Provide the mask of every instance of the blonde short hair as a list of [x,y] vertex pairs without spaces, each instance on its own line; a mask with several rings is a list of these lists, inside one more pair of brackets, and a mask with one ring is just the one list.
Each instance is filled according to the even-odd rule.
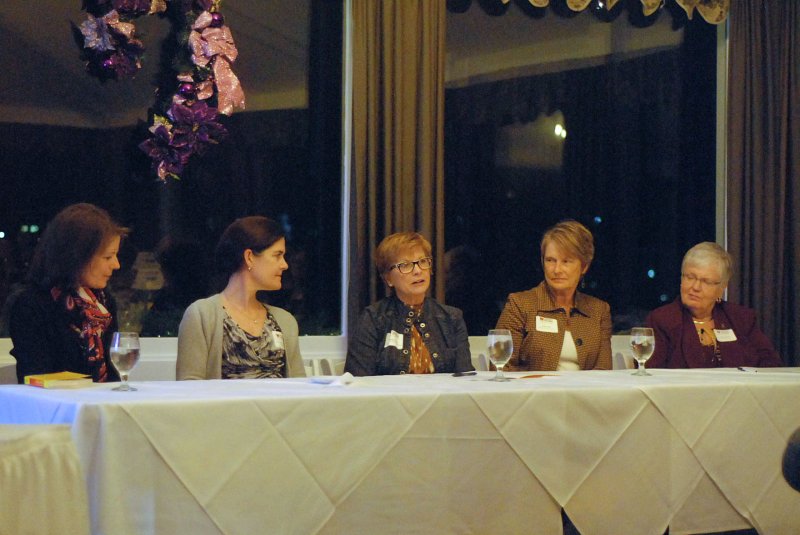
[[382,275],[388,272],[397,261],[398,257],[403,251],[417,247],[421,248],[426,256],[430,257],[432,249],[430,242],[417,232],[399,232],[386,237],[380,242],[375,251],[373,256],[376,267]]
[[576,257],[581,261],[582,265],[588,267],[593,260],[595,251],[592,233],[582,224],[574,220],[564,220],[549,228],[543,235],[540,245],[541,258],[544,260],[545,250],[548,244],[552,242],[567,253]]
[[688,265],[694,265],[706,267],[712,265],[716,265],[719,270],[723,285],[726,285],[733,273],[732,266],[732,257],[726,250],[716,243],[712,242],[701,242],[688,250],[683,259],[681,267],[682,273]]

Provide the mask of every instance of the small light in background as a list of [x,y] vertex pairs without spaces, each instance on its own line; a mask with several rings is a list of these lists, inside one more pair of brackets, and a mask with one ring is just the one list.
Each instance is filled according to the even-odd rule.
[[660,302],[665,302],[668,300],[668,296],[665,294],[661,294],[659,297]]
[[593,220],[595,224],[601,224],[603,221],[602,217],[600,216],[595,216]]
[[20,227],[20,231],[23,233],[28,233],[29,231],[29,226],[27,225],[23,225]]
[[554,128],[554,132],[557,137],[561,137],[562,139],[566,138],[567,134],[567,132],[565,128],[559,123],[557,123]]
[[647,272],[647,274],[648,278],[653,279],[655,276],[655,270],[651,269],[650,268]]
[[0,231],[0,239],[4,239],[5,237],[5,233],[4,231]]
[[31,233],[37,233],[40,229],[38,225],[30,225],[29,229]]

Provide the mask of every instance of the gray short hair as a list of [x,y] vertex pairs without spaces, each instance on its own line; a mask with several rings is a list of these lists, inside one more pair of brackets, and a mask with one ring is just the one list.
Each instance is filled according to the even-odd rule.
[[716,243],[712,242],[701,242],[688,250],[683,259],[681,268],[683,272],[687,265],[698,265],[702,266],[715,265],[719,268],[723,285],[727,284],[733,274],[732,267],[732,257],[726,250]]

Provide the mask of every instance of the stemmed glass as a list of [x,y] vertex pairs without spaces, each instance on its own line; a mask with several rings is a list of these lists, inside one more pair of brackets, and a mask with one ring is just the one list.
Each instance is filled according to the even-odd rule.
[[638,364],[638,369],[631,375],[642,376],[648,376],[652,375],[645,370],[645,363],[651,356],[654,350],[655,343],[653,329],[644,327],[636,327],[631,330],[630,338],[630,342],[633,355]]
[[111,389],[117,391],[136,391],[137,389],[129,385],[128,380],[129,373],[135,366],[139,360],[140,350],[139,337],[137,333],[133,332],[114,332],[112,338],[110,350],[110,360],[120,375],[121,383],[119,386]]
[[496,375],[489,380],[501,382],[510,381],[503,374],[502,370],[511,357],[513,352],[513,343],[510,331],[506,329],[494,329],[488,331],[488,354],[491,361],[496,366]]

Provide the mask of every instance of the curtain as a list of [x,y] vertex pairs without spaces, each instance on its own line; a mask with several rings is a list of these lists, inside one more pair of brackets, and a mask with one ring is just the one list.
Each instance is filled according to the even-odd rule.
[[729,289],[730,299],[757,309],[762,329],[774,342],[787,364],[798,365],[798,336],[800,328],[800,219],[794,215],[800,206],[800,2],[780,0],[764,0],[760,2],[734,2],[731,7],[730,28],[728,123],[728,247],[734,258],[735,270]]
[[[348,314],[351,325],[363,307],[384,295],[383,286],[371,262],[371,253],[382,238],[396,231],[418,230],[432,242],[435,266],[442,264],[444,241],[443,117],[444,95],[445,5],[441,2],[398,0],[353,0],[353,166],[351,208],[351,273],[348,295]],[[443,297],[443,283],[441,274],[434,278],[434,293],[438,299]]]

